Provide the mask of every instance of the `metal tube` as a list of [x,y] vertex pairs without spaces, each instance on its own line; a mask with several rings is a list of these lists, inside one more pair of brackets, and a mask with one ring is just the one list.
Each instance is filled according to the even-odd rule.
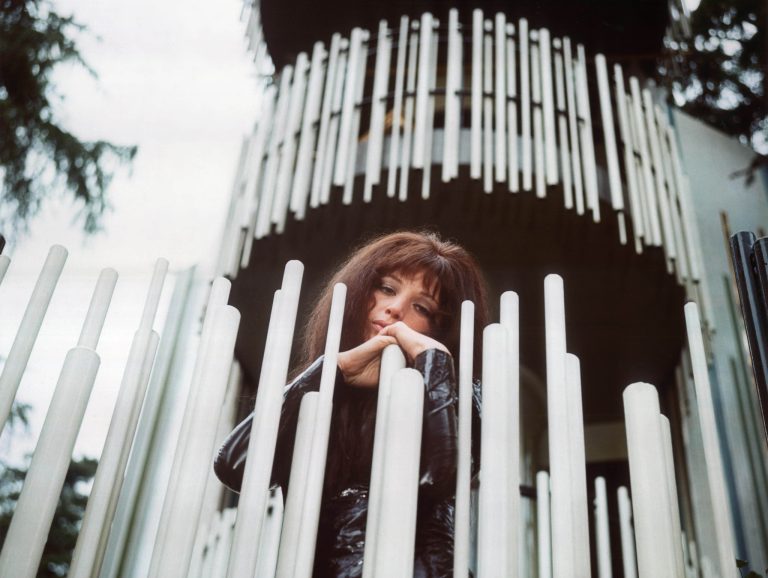
[[364,189],[364,202],[371,202],[373,185],[379,184],[382,160],[382,151],[384,135],[384,119],[386,111],[388,85],[390,69],[391,42],[386,21],[382,20],[379,24],[371,110],[366,163],[366,171]]
[[594,222],[600,222],[599,200],[591,116],[586,70],[587,64],[583,45],[579,44],[577,48],[577,61],[574,68],[575,74],[575,84],[578,112],[581,120],[580,127],[582,158],[587,204],[591,208]]
[[493,165],[494,161],[493,142],[494,137],[493,131],[493,40],[490,34],[492,21],[486,20],[484,24],[484,31],[483,42],[484,52],[483,75],[483,176],[483,188],[486,193],[491,193],[493,188]]
[[602,122],[610,190],[612,208],[617,211],[624,210],[623,194],[616,141],[607,67],[604,55],[598,54],[595,58],[601,117]]
[[403,98],[403,93],[405,81],[405,73],[406,57],[408,49],[409,21],[407,16],[401,17],[398,39],[398,52],[396,64],[394,98],[389,158],[389,167],[387,187],[387,196],[391,198],[395,197],[397,178],[397,163],[400,156],[400,126],[402,122]]
[[256,442],[249,445],[246,461],[228,574],[230,578],[252,575],[256,567],[258,550],[254,546],[261,542],[261,522],[265,515],[267,497],[283,396],[282,391],[286,381],[297,311],[303,268],[301,262],[293,260],[286,264],[281,292],[274,342],[269,352],[268,368],[259,384],[254,417],[252,439]]
[[431,158],[425,158],[426,138],[429,91],[431,54],[432,50],[433,19],[431,13],[424,13],[421,17],[420,29],[419,52],[418,75],[416,87],[415,118],[415,125],[413,145],[412,167],[417,168],[424,168],[431,163]]
[[456,499],[455,504],[454,559],[453,578],[467,578],[469,570],[471,461],[471,441],[473,381],[474,323],[474,304],[470,301],[463,301],[461,311],[460,345],[459,358],[459,375],[458,442]]
[[577,116],[577,110],[578,106],[574,84],[574,73],[570,39],[566,36],[563,40],[563,49],[565,68],[565,82],[567,102],[568,120],[571,147],[573,180],[576,211],[578,215],[584,215],[584,197],[582,175],[579,130]]
[[[410,33],[407,80],[406,83],[406,93],[404,127],[402,148],[401,153],[399,199],[401,201],[407,201],[407,196],[408,178],[411,161],[411,147],[413,128],[414,102],[414,92],[416,88],[416,77],[417,55],[419,43],[419,38],[418,34],[415,30]],[[419,24],[414,21],[413,25]]]
[[308,474],[308,483],[302,509],[302,514],[294,574],[295,578],[304,577],[309,578],[312,572],[316,540],[318,528],[332,411],[332,406],[337,368],[337,361],[344,313],[346,294],[346,286],[338,283],[334,288],[329,320],[321,379],[316,421],[311,444],[311,455]]
[[[439,41],[437,31],[432,36],[432,42],[430,47],[429,74],[429,93],[424,142],[425,154],[424,164],[422,174],[422,190],[421,195],[422,199],[429,199],[432,169],[432,157],[434,125],[435,101],[435,97],[437,73],[437,62]],[[440,25],[436,19],[434,23],[436,27]]]
[[284,502],[281,488],[279,486],[270,490],[264,517],[261,523],[261,534],[263,538],[258,547],[256,569],[253,575],[257,578],[270,578],[275,576],[278,557],[279,544],[282,526]]
[[601,477],[597,477],[594,482],[595,486],[595,500],[594,512],[598,569],[598,578],[612,578],[612,570],[609,523],[607,495],[605,478]]
[[406,368],[398,371],[392,380],[389,418],[386,430],[386,451],[383,467],[384,477],[379,500],[381,504],[374,572],[374,576],[408,576],[413,572],[417,509],[417,501],[424,400],[424,377],[415,369]]
[[622,565],[625,578],[637,578],[637,567],[635,551],[635,541],[632,523],[632,507],[627,488],[621,485],[617,492],[620,526],[622,561]]
[[328,145],[332,107],[337,82],[336,78],[339,61],[339,53],[341,45],[341,35],[337,33],[332,36],[329,50],[320,116],[317,146],[316,151],[317,155],[313,172],[310,196],[310,207],[317,208],[320,204],[323,176],[326,164],[326,158],[329,154]]
[[393,384],[393,377],[397,372],[405,367],[405,357],[399,347],[395,345],[390,345],[384,349],[381,360],[379,384],[377,398],[377,411],[375,425],[371,473],[364,553],[363,578],[376,577],[376,569],[378,562],[378,547],[381,511],[383,506],[381,499],[383,492],[387,431],[389,420],[391,391]]
[[495,146],[495,182],[503,182],[507,179],[506,154],[507,156],[506,145],[507,135],[506,118],[506,65],[505,61],[506,51],[506,18],[503,12],[498,12],[495,16],[494,36],[495,60],[493,67],[495,74],[494,100],[495,104],[495,120],[494,124]]
[[369,38],[368,31],[363,31],[361,41],[361,47],[354,78],[355,87],[354,100],[354,111],[353,111],[347,162],[347,176],[344,184],[343,199],[343,203],[347,205],[351,204],[354,184],[356,162],[359,146],[358,137],[359,139],[362,97],[365,81],[365,73],[367,65],[368,51],[368,47],[367,42]]
[[539,37],[538,31],[531,31],[531,40],[535,41],[530,47],[531,61],[531,86],[533,113],[533,135],[535,187],[537,198],[544,198],[546,194],[546,164],[544,145],[544,131],[541,96],[541,66],[540,53],[538,41]]
[[349,47],[349,56],[347,72],[347,80],[345,84],[341,112],[338,146],[333,179],[333,185],[341,186],[345,184],[348,171],[349,154],[351,147],[356,146],[356,142],[353,141],[352,130],[357,88],[357,73],[359,69],[359,61],[362,55],[363,30],[359,28],[353,28],[350,36]]
[[349,83],[349,78],[354,75],[348,59],[348,42],[345,38],[341,43],[339,60],[337,66],[329,127],[329,135],[324,156],[324,164],[320,188],[320,203],[325,204],[329,203],[335,164],[339,163],[338,141],[340,137],[339,125],[343,102],[345,81]]
[[509,349],[507,331],[501,324],[491,324],[483,331],[483,388],[484,408],[481,429],[481,483],[479,491],[478,546],[478,577],[504,575],[509,567],[508,556],[517,561],[517,554],[508,550],[509,522],[508,516],[501,514],[508,511],[510,489],[507,482],[509,460],[507,455],[508,425],[506,421],[507,397],[507,356]]
[[60,275],[67,257],[67,250],[59,245],[54,245],[50,249],[29,300],[12,346],[6,358],[0,378],[0,432],[4,428],[11,410],[12,404],[28,362],[29,358]]
[[660,420],[664,450],[663,456],[666,474],[667,490],[670,507],[669,511],[670,523],[672,531],[672,544],[675,562],[676,575],[680,578],[685,578],[685,566],[683,558],[683,551],[682,532],[679,508],[677,488],[673,455],[672,441],[669,421],[666,416],[661,415]]
[[714,530],[717,537],[719,568],[722,576],[735,576],[736,572],[733,567],[733,560],[735,559],[733,531],[731,524],[732,518],[727,493],[719,439],[709,377],[709,370],[705,353],[698,308],[695,302],[690,302],[685,305],[685,313],[689,347],[695,387],[707,475],[715,523]]
[[114,269],[108,268],[102,270],[96,285],[78,341],[77,346],[95,350],[104,324],[105,319],[118,277],[117,273]]
[[661,427],[658,392],[648,383],[636,382],[625,388],[623,395],[627,435],[627,445],[629,460],[639,571],[641,578],[663,576],[676,577],[672,530],[669,513],[670,506],[667,487],[667,474],[663,458],[664,448]]
[[470,163],[470,179],[480,179],[482,174],[482,139],[482,131],[483,90],[484,30],[484,20],[483,11],[479,9],[473,10],[472,31],[471,105],[471,140]]
[[530,80],[529,31],[527,19],[521,18],[518,24],[518,36],[520,55],[520,93],[522,156],[522,188],[527,191],[532,189],[532,155],[531,132],[531,105]]
[[461,70],[459,47],[461,40],[461,35],[459,31],[458,10],[452,7],[449,11],[448,24],[448,39],[445,105],[444,140],[442,163],[442,181],[447,182],[452,178],[454,161],[458,156],[459,134],[459,120],[460,97],[457,93],[459,86],[459,77]]
[[555,121],[552,67],[550,33],[548,29],[544,28],[539,30],[540,73],[543,111],[544,133],[544,138],[546,153],[546,181],[549,186],[559,183]]
[[546,471],[539,471],[536,476],[536,495],[537,517],[538,567],[538,578],[552,578],[551,526],[550,513],[550,491],[549,476]]
[[513,24],[507,24],[507,89],[508,147],[508,164],[509,190],[513,192],[519,192],[519,167],[518,148],[517,95],[517,87],[516,44],[514,37],[515,30]]
[[568,141],[568,124],[565,102],[565,86],[563,65],[562,42],[558,37],[552,40],[554,51],[555,81],[555,89],[557,113],[560,160],[562,174],[564,201],[564,208],[569,209],[573,208],[573,188],[571,172],[571,162],[570,149]]
[[0,284],[2,282],[10,264],[10,258],[5,255],[0,255]]

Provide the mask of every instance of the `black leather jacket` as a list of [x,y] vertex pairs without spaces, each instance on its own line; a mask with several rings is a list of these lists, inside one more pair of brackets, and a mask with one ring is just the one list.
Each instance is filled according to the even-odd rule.
[[[362,568],[377,390],[351,387],[344,383],[341,373],[337,372],[332,421],[316,555],[314,577],[359,578]],[[424,375],[425,393],[414,577],[447,577],[452,575],[453,541],[453,495],[455,488],[457,437],[457,389],[452,357],[445,352],[433,349],[416,356],[414,367]],[[272,474],[272,482],[281,486],[286,496],[301,397],[308,391],[318,391],[322,364],[321,357],[286,387]],[[253,413],[233,430],[221,447],[214,463],[215,473],[223,483],[235,491],[240,491]],[[479,459],[479,390],[476,384],[473,393],[473,471],[477,470]]]

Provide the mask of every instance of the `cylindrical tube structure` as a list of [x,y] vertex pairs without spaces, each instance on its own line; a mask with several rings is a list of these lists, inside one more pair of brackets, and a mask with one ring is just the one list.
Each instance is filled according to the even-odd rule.
[[5,255],[0,255],[0,284],[2,282],[10,264],[10,258]]
[[313,566],[316,539],[318,529],[332,411],[332,406],[337,368],[337,362],[345,308],[346,286],[340,283],[335,286],[331,306],[321,378],[317,414],[312,438],[307,487],[302,509],[301,523],[297,550],[294,555],[296,559],[294,572],[294,576],[310,578]]
[[637,548],[637,554],[640,578],[657,578],[661,576],[676,577],[672,531],[670,520],[666,469],[663,458],[664,448],[661,426],[658,393],[652,385],[645,383],[634,383],[625,389],[623,394],[626,423],[628,452]]
[[598,578],[612,578],[612,567],[610,543],[610,535],[607,494],[605,477],[597,477],[594,482],[595,486],[595,493],[594,514],[596,535]]
[[623,569],[625,578],[637,578],[637,567],[635,551],[635,543],[634,532],[632,522],[632,507],[627,488],[623,486],[617,490],[617,495],[620,525],[621,547]]
[[23,374],[26,368],[31,352],[40,330],[46,312],[67,257],[67,251],[63,246],[53,245],[50,250],[29,300],[12,346],[6,358],[0,378],[0,432],[3,429],[7,420]]
[[458,435],[457,478],[454,531],[454,578],[467,578],[469,569],[470,523],[470,495],[471,473],[471,428],[473,381],[474,323],[474,303],[465,300],[462,304],[461,317],[459,363],[459,382]]
[[483,336],[483,418],[481,426],[481,481],[479,494],[478,555],[478,578],[507,575],[508,557],[515,555],[508,551],[509,525],[508,515],[509,487],[507,483],[509,462],[507,453],[508,425],[506,420],[507,406],[507,372],[508,338],[506,328],[500,324],[492,324],[485,328]]
[[261,529],[262,539],[258,547],[256,569],[253,575],[256,578],[271,578],[275,576],[278,557],[278,553],[284,510],[282,491],[279,486],[273,490],[269,497]]
[[536,481],[537,498],[536,503],[537,509],[538,575],[539,578],[552,578],[551,526],[550,511],[550,492],[549,475],[546,471],[537,472]]
[[409,576],[413,571],[419,470],[424,398],[425,393],[423,376],[415,369],[401,369],[393,376],[390,401],[390,409],[386,431],[386,453],[384,459],[380,503],[381,508],[375,557],[374,575],[380,577],[393,576]]
[[113,269],[108,268],[101,271],[81,332],[78,342],[78,347],[83,347],[89,349],[95,350],[97,345],[117,280],[117,272]]
[[270,479],[281,410],[283,390],[287,376],[303,271],[303,265],[298,261],[289,261],[286,265],[283,280],[274,345],[269,352],[269,370],[260,381],[253,424],[254,428],[251,438],[255,443],[250,444],[248,449],[228,574],[230,578],[252,575],[255,570],[261,531],[261,524],[265,514]]
[[369,498],[366,526],[366,536],[364,552],[363,578],[369,578],[375,575],[377,543],[379,535],[382,488],[384,481],[384,472],[387,435],[386,431],[389,424],[389,416],[392,379],[397,372],[405,367],[405,357],[398,345],[388,345],[382,353],[377,401],[377,412],[375,426]]
[[707,474],[708,478],[717,538],[720,574],[725,578],[739,575],[733,563],[735,559],[732,520],[727,493],[719,439],[715,417],[708,367],[705,354],[697,303],[689,302],[685,307],[685,313],[689,347],[694,379]]
[[670,425],[668,418],[662,415],[661,419],[662,437],[664,445],[664,459],[667,477],[667,487],[670,503],[670,514],[673,537],[673,544],[677,575],[684,578],[685,574],[685,566],[683,556],[682,532],[678,501],[677,488],[673,456],[673,452]]
[[77,346],[68,352],[32,460],[7,533],[0,558],[0,576],[19,578],[33,578],[37,572],[69,464],[76,439],[90,395],[99,365],[99,356],[92,350]]

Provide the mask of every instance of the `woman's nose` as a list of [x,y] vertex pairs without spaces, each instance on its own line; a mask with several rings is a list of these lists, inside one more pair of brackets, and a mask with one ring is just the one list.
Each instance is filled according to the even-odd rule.
[[398,319],[400,319],[402,312],[402,307],[400,303],[396,301],[393,301],[388,304],[386,309],[386,313],[392,317]]

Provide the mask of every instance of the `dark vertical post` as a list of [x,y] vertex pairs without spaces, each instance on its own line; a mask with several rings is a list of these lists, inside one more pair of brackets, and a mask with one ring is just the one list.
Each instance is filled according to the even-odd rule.
[[768,255],[768,239],[764,238],[755,243],[755,235],[750,232],[740,232],[731,236],[730,242],[731,254],[750,351],[758,396],[760,402],[765,436],[768,440],[768,268],[765,260]]

